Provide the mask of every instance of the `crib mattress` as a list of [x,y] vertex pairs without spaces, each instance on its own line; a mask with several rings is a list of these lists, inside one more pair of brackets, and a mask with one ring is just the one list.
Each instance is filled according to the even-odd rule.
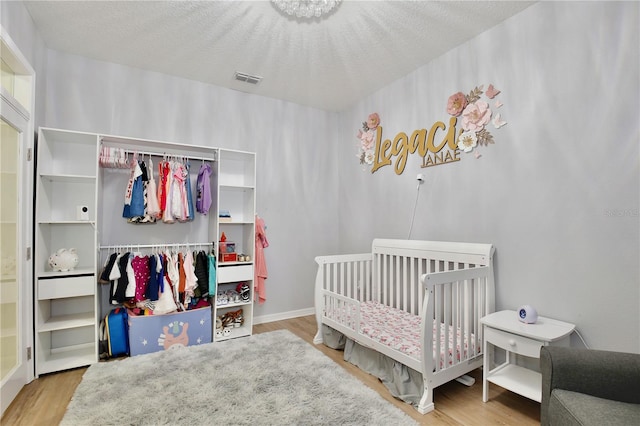
[[[387,306],[377,302],[371,301],[360,304],[361,321],[359,332],[373,340],[399,351],[419,361],[421,360],[420,328],[421,320],[419,316]],[[446,333],[445,334],[446,324],[434,322],[433,327],[433,336],[440,336],[440,344],[441,352],[439,357],[436,356],[435,349],[433,354],[434,360],[439,359],[441,369],[460,361],[462,355],[467,356],[470,342],[476,342],[474,334],[465,333],[464,339],[461,339],[461,331],[450,326],[448,335],[449,345],[445,345]],[[476,354],[481,351],[481,343],[477,342]],[[453,349],[446,351],[446,347],[455,348],[455,354]]]

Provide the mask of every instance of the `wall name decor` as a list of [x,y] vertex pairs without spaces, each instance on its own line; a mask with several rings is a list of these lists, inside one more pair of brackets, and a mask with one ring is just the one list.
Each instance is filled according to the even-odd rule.
[[[478,145],[487,146],[494,143],[493,136],[485,127],[491,122],[496,130],[508,123],[501,118],[501,113],[494,114],[488,102],[481,99],[483,94],[492,101],[500,92],[491,83],[484,93],[483,86],[478,86],[466,95],[461,92],[457,92],[449,97],[446,109],[450,116],[448,126],[442,121],[437,121],[428,129],[415,129],[409,137],[406,132],[400,132],[391,140],[382,138],[383,131],[378,113],[371,113],[357,136],[360,141],[359,153],[360,163],[371,165],[371,174],[385,166],[394,164],[395,173],[399,175],[404,172],[409,154],[418,153],[423,160],[421,166],[423,168],[460,161],[460,151],[467,153],[474,152],[475,158],[481,158],[476,149]],[[492,107],[496,109],[504,105],[496,98]],[[461,129],[457,130],[459,116]]]

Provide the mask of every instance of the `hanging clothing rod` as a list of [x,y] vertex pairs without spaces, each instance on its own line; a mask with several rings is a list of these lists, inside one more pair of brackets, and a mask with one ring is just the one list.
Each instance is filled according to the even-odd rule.
[[[163,152],[163,153],[147,151],[138,150],[134,150],[127,148],[122,148],[120,147],[101,144],[103,146],[123,149],[126,154],[132,154],[136,153],[140,155],[144,155],[169,158],[173,157],[178,158],[184,158],[192,160],[207,161],[215,162],[217,156],[214,151],[214,158],[190,155],[179,154]],[[184,145],[185,149],[188,149],[188,145]]]
[[189,155],[162,153],[158,153],[143,151],[134,151],[125,149],[125,152],[129,154],[133,154],[137,152],[138,155],[142,155],[162,157],[171,158],[185,158],[190,160],[207,161],[216,162],[215,158],[201,157]]
[[110,245],[98,246],[98,250],[112,249],[116,249],[128,247],[137,248],[153,248],[176,247],[184,247],[213,245],[213,242],[207,242],[203,243],[177,243],[165,244],[161,243],[155,244],[126,244]]

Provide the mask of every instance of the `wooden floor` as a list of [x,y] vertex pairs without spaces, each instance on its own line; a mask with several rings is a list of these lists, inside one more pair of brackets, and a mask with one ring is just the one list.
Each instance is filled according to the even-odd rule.
[[[344,368],[351,374],[376,391],[384,398],[398,407],[422,425],[539,425],[539,405],[540,404],[490,384],[489,402],[482,403],[482,377],[480,368],[470,374],[477,382],[470,388],[454,381],[436,388],[434,392],[435,411],[422,416],[411,406],[393,398],[377,379],[344,361],[342,352],[320,345],[314,346]],[[43,376],[24,387],[0,421],[1,425],[49,426],[58,424],[64,415],[67,405],[87,368],[81,368]],[[254,333],[260,333],[283,329],[287,329],[311,344],[316,331],[315,316],[306,316],[288,320],[273,322],[254,326]]]

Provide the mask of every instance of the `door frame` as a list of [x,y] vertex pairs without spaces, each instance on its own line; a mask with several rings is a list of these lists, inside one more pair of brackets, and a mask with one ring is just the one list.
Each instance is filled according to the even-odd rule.
[[34,212],[33,208],[34,180],[34,125],[35,95],[35,71],[6,31],[0,26],[2,50],[2,58],[20,77],[18,83],[20,91],[28,93],[20,95],[21,102],[5,89],[0,86],[1,118],[21,133],[18,153],[20,160],[18,167],[18,180],[19,184],[17,218],[20,218],[18,230],[16,265],[16,276],[20,301],[18,306],[20,323],[18,335],[19,366],[0,383],[2,396],[1,416],[25,384],[32,381],[35,376],[35,362],[33,338],[33,310],[34,294],[33,271],[33,234]]

